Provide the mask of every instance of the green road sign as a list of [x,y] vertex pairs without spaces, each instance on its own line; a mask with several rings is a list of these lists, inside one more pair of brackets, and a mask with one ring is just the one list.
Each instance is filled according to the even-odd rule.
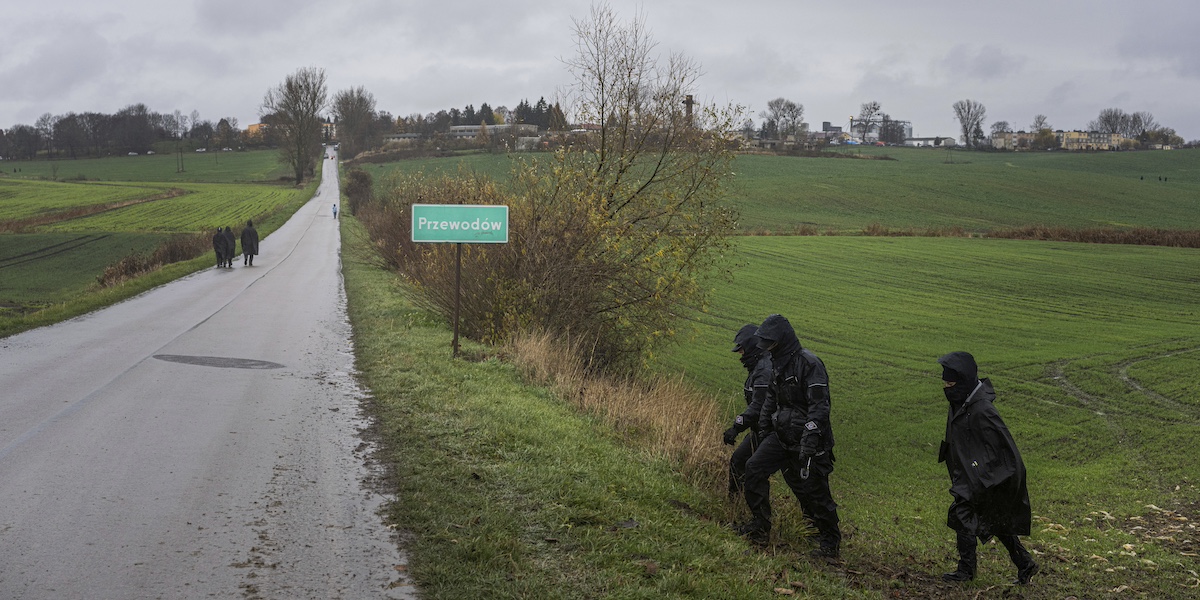
[[447,243],[508,243],[508,206],[413,204],[412,209],[412,242]]

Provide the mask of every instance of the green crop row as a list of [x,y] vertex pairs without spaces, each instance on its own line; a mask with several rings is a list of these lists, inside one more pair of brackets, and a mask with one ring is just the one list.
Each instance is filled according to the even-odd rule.
[[47,231],[71,232],[78,231],[176,232],[193,232],[211,229],[221,226],[240,226],[250,219],[271,211],[304,195],[306,191],[289,187],[228,184],[184,184],[183,188],[189,193],[180,196],[130,206],[87,217],[62,222],[45,227]]
[[0,221],[16,220],[83,207],[135,201],[162,194],[171,187],[164,184],[147,184],[123,185],[104,183],[64,183],[28,180],[0,179]]

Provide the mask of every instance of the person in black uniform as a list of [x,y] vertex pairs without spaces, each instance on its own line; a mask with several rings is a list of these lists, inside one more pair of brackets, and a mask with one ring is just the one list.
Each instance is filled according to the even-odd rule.
[[253,226],[252,220],[248,220],[246,226],[241,232],[241,243],[244,256],[244,266],[252,266],[254,256],[258,254],[258,250],[259,238],[257,230]]
[[226,259],[225,267],[232,268],[233,260],[236,254],[236,239],[230,226],[226,226],[223,232],[226,242],[226,251],[225,255]]
[[937,360],[943,368],[943,392],[949,404],[945,436],[940,448],[938,461],[946,463],[951,482],[950,492],[954,499],[948,511],[947,525],[955,531],[959,559],[957,569],[942,576],[943,580],[953,582],[969,581],[975,577],[977,561],[976,546],[994,536],[1004,545],[1018,571],[1015,583],[1027,585],[1040,568],[1021,543],[1018,536],[1031,534],[1031,510],[1026,483],[1026,470],[1013,438],[993,405],[996,396],[990,380],[978,378],[978,367],[972,355],[966,352],[950,352]]
[[217,267],[220,268],[224,267],[225,263],[225,251],[226,241],[222,229],[218,227],[212,239],[213,248],[216,256],[217,263]]
[[750,430],[731,455],[729,466],[729,484],[728,491],[730,498],[738,497],[744,495],[745,465],[760,442],[759,421],[761,408],[765,402],[772,374],[772,366],[770,353],[758,347],[759,338],[754,335],[759,326],[747,324],[736,334],[732,351],[740,354],[740,360],[748,374],[744,384],[745,410],[735,418],[732,426],[723,433],[723,442],[728,445],[736,445],[739,433]]
[[768,541],[771,526],[770,475],[781,470],[784,479],[800,503],[806,518],[816,530],[819,547],[813,552],[814,556],[830,559],[839,558],[841,538],[837,508],[830,491],[829,477],[833,470],[834,442],[830,420],[830,397],[828,376],[823,362],[812,352],[802,347],[790,323],[782,315],[774,314],[765,319],[756,332],[760,347],[771,352],[773,374],[768,395],[760,414],[759,432],[769,431],[746,464],[745,479],[745,497],[753,519],[738,528],[738,532],[757,542]]

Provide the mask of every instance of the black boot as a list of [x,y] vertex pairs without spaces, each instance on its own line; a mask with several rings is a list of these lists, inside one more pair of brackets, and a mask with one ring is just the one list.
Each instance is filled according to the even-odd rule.
[[959,532],[956,539],[956,544],[959,555],[958,568],[953,572],[942,574],[942,580],[948,582],[964,582],[972,580],[975,576],[977,563],[976,547],[977,541],[976,536],[970,534]]
[[1013,563],[1018,569],[1017,579],[1013,582],[1014,584],[1025,585],[1029,583],[1034,575],[1040,571],[1040,568],[1028,551],[1024,547],[1017,536],[1013,535],[996,536],[999,542],[1006,548]]
[[1021,585],[1025,585],[1029,584],[1031,580],[1040,570],[1039,565],[1035,562],[1031,561],[1028,565],[1018,570],[1018,576],[1014,583]]
[[766,545],[769,543],[770,531],[770,524],[764,525],[757,520],[752,520],[748,522],[734,527],[734,531],[756,545]]

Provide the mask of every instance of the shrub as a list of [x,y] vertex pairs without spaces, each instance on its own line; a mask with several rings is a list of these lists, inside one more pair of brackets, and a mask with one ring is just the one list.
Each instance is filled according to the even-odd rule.
[[346,184],[344,190],[348,200],[348,207],[351,214],[357,214],[359,208],[370,201],[373,191],[373,180],[370,174],[359,168],[354,168],[347,173],[346,178]]

